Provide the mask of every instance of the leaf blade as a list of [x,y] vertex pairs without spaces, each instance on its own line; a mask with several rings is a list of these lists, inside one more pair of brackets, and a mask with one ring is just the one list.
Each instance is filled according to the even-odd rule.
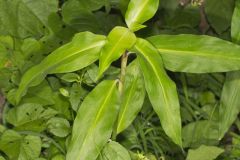
[[128,8],[125,15],[125,20],[128,26],[132,31],[136,31],[140,29],[145,27],[145,26],[141,24],[145,22],[148,20],[153,17],[156,12],[158,8],[159,2],[159,0],[131,0],[128,6]]
[[239,20],[240,16],[240,1],[238,0],[236,0],[235,3],[235,7],[234,12],[232,17],[231,30],[231,36],[233,40],[233,42],[240,44],[240,24]]
[[117,127],[117,133],[121,132],[129,126],[135,118],[141,109],[145,96],[145,92],[144,81],[142,75],[140,71],[139,65],[137,61],[134,61],[128,66],[126,70],[126,74],[124,84],[123,95],[119,113]]
[[163,128],[165,132],[174,142],[180,146],[182,146],[181,133],[181,124],[180,109],[178,97],[175,83],[170,79],[164,70],[161,57],[155,48],[147,41],[142,39],[138,39],[137,44],[136,42],[135,48],[139,54],[138,59],[144,76],[145,86],[151,103],[155,111],[158,115],[160,119]]
[[[99,154],[99,150],[101,150],[107,142],[111,135],[113,126],[118,112],[119,104],[119,94],[116,85],[116,81],[107,80],[101,83],[86,97],[81,106],[79,110],[76,118],[74,122],[72,139],[71,140],[70,145],[68,149],[67,156],[67,160],[71,160],[74,159],[78,160],[83,159],[95,160]],[[106,94],[102,94],[103,89]],[[89,106],[95,106],[90,108]]]
[[184,34],[180,35],[162,35],[154,36],[147,39],[154,44],[160,53],[163,59],[164,65],[168,70],[181,72],[198,73],[221,72],[231,71],[240,69],[240,56],[239,54],[240,46],[227,41],[222,40],[218,38],[202,35],[201,36],[197,35]]
[[231,126],[232,124],[236,119],[240,111],[240,101],[238,97],[240,96],[240,75],[239,71],[235,72],[231,72],[227,74],[227,77],[223,87],[223,89],[220,102],[219,115],[219,139],[222,139],[225,134]]
[[24,74],[22,78],[18,89],[16,93],[16,103],[19,103],[20,99],[25,93],[29,87],[34,86],[40,83],[44,79],[47,74],[52,73],[59,73],[70,72],[78,70],[85,67],[98,59],[100,51],[105,42],[105,36],[95,35],[89,32],[83,32],[76,35],[71,42],[61,47],[56,50],[51,54],[44,59],[41,63],[31,68]]
[[132,48],[132,47],[135,43],[136,39],[136,36],[128,29],[124,27],[115,27],[109,34],[107,38],[107,42],[104,46],[101,52],[99,60],[100,65],[99,66],[99,73],[98,77],[100,77],[103,73],[110,65],[113,61],[117,60],[126,50]]
[[106,145],[102,151],[101,155],[98,158],[98,160],[107,160],[111,159],[120,160],[131,160],[130,156],[128,152],[123,146],[118,143],[114,141],[110,141],[110,142],[106,144]]

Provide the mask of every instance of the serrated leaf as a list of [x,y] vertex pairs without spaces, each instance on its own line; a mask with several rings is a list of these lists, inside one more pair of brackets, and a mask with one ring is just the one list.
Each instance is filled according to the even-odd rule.
[[90,160],[94,160],[97,158],[100,151],[104,146],[107,142],[111,135],[114,122],[115,122],[118,113],[119,103],[119,93],[116,85],[116,81],[107,80],[102,82],[91,92],[87,96],[84,100],[78,111],[76,119],[74,121],[72,136],[69,147],[68,148],[66,160],[80,160],[85,159]]
[[224,152],[225,151],[221,148],[213,146],[207,146],[203,145],[198,148],[194,150],[192,149],[190,149],[188,153],[187,158],[186,160],[215,160],[220,154]]
[[219,114],[219,139],[223,138],[223,137],[233,123],[237,118],[240,111],[240,98],[239,100],[240,92],[240,72],[236,71],[238,72],[231,72],[227,74],[227,77],[223,87],[220,103]]
[[161,55],[163,60],[164,65],[168,70],[180,72],[200,73],[219,72],[225,72],[235,70],[240,70],[240,53],[239,55],[240,46],[224,40],[217,38],[204,35],[197,35],[184,34],[180,35],[162,35],[154,36],[147,39],[157,48]]
[[138,39],[135,48],[138,54],[138,58],[142,72],[144,77],[145,85],[150,101],[155,111],[160,118],[161,124],[165,132],[174,142],[180,146],[182,146],[181,131],[181,125],[180,108],[179,103],[178,96],[175,83],[170,79],[164,69],[161,57],[156,49],[147,41],[142,39]]
[[118,118],[117,129],[117,133],[120,133],[130,125],[136,117],[140,110],[141,110],[145,96],[145,90],[143,77],[139,67],[138,61],[135,60],[135,61],[130,64],[127,68],[126,70],[126,74],[124,84],[123,94]]
[[104,148],[98,158],[98,160],[114,160],[112,159],[117,160],[131,160],[131,158],[128,151],[121,145],[118,143],[114,141],[110,141],[110,142],[106,144]]
[[157,10],[158,10],[159,0],[130,0],[127,11],[126,10],[125,19],[127,24],[130,30],[135,31],[145,27],[147,26],[141,24],[145,22],[148,20],[153,17]]
[[109,67],[112,62],[116,60],[128,49],[132,48],[136,41],[136,36],[128,29],[124,27],[115,27],[109,34],[107,37],[107,41],[103,48],[102,49],[99,60],[99,73],[98,77],[100,77],[103,73]]
[[236,0],[235,3],[235,7],[232,18],[231,29],[231,36],[233,40],[233,42],[240,44],[240,20],[239,22],[240,16],[240,0]]
[[12,160],[18,159],[19,160],[25,160],[36,159],[39,157],[41,149],[41,141],[40,137],[36,136],[28,135],[23,137],[23,136],[12,130],[6,130],[3,134],[0,139],[0,150],[2,151]]
[[31,68],[24,74],[22,78],[18,89],[16,93],[16,103],[20,103],[19,102],[21,98],[26,92],[29,87],[34,86],[40,83],[44,79],[47,74],[54,73],[60,73],[76,71],[85,67],[97,60],[99,56],[100,51],[105,42],[105,37],[100,35],[96,35],[92,33],[88,32],[82,32],[77,34],[76,34],[71,42],[59,48],[52,53],[48,56],[39,64]]

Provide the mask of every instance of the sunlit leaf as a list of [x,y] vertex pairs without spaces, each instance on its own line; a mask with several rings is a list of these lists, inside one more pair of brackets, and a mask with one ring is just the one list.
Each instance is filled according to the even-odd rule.
[[139,67],[138,61],[134,61],[127,67],[125,80],[124,82],[124,86],[122,99],[118,118],[117,129],[117,133],[119,133],[128,127],[133,121],[134,120],[141,109],[145,96],[145,90],[143,78],[142,74]]
[[156,49],[147,41],[142,39],[138,39],[135,48],[138,53],[138,58],[145,82],[145,86],[151,103],[155,111],[158,115],[160,119],[162,127],[166,133],[174,142],[180,146],[182,146],[181,133],[181,124],[180,109],[178,97],[175,83],[169,78],[163,67],[162,60],[160,55]]
[[20,102],[20,98],[27,92],[28,87],[34,86],[40,83],[44,79],[47,74],[52,73],[59,73],[70,72],[78,70],[87,66],[97,60],[99,56],[100,51],[105,42],[105,37],[103,36],[93,34],[89,32],[83,32],[76,35],[71,42],[61,47],[56,50],[51,54],[44,59],[41,63],[29,69],[23,76],[20,84],[16,94],[16,103]]
[[153,17],[157,10],[158,10],[159,0],[130,0],[127,11],[126,10],[125,19],[127,24],[130,30],[135,31],[145,27],[147,26],[141,24],[145,22],[148,20]]
[[128,29],[124,27],[115,27],[109,34],[107,37],[107,41],[103,48],[102,49],[99,60],[99,76],[101,76],[105,70],[109,67],[112,62],[116,60],[128,49],[132,48],[136,41],[136,38],[134,34]]
[[80,160],[84,159],[91,160],[95,160],[98,156],[100,151],[104,146],[107,142],[111,135],[114,122],[116,120],[119,107],[119,93],[116,85],[116,81],[107,80],[101,83],[90,93],[87,96],[84,100],[78,111],[76,119],[74,121],[72,136],[68,150],[66,160]]
[[235,70],[240,70],[240,53],[239,55],[240,46],[227,41],[221,40],[221,39],[204,35],[197,35],[183,34],[181,35],[161,35],[155,36],[148,38],[155,46],[158,50],[162,56],[164,65],[168,70],[180,72],[200,73],[219,72],[223,72]]

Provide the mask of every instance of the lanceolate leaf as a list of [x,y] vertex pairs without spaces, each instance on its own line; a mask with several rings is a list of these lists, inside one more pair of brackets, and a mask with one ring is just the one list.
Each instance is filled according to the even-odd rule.
[[113,141],[110,141],[104,148],[99,156],[98,160],[131,160],[131,158],[128,151],[122,146],[118,143]]
[[234,42],[240,44],[240,20],[239,22],[240,16],[240,0],[236,0],[236,2],[234,3],[236,3],[234,11],[232,18],[231,31],[231,35]]
[[151,103],[155,111],[158,115],[160,119],[162,127],[166,133],[174,142],[180,146],[182,146],[181,133],[181,122],[179,102],[175,83],[170,79],[164,70],[161,57],[156,49],[147,41],[142,39],[138,39],[135,48],[139,54],[138,55],[138,59],[140,63],[141,69],[143,73],[145,82],[145,86]]
[[111,135],[112,131],[113,125],[116,119],[119,107],[119,93],[116,85],[116,81],[109,81],[109,80],[101,83],[87,96],[80,107],[78,111],[77,116],[74,122],[71,141],[68,149],[67,156],[67,160],[95,160],[98,156],[101,150],[107,142]]
[[148,38],[156,47],[159,51],[162,56],[164,64],[167,69],[172,71],[183,72],[198,73],[219,72],[223,72],[235,70],[240,70],[240,53],[239,55],[240,46],[227,41],[222,40],[217,38],[203,35],[202,36],[198,35],[190,35],[184,34],[182,35],[161,35],[155,36]]
[[99,70],[99,76],[109,67],[112,62],[116,60],[128,49],[132,48],[136,41],[136,38],[134,34],[128,29],[124,27],[115,27],[109,34],[107,38],[107,41],[101,52],[99,62],[100,63]]
[[158,8],[159,2],[159,0],[131,0],[128,6],[128,8],[125,15],[125,19],[128,26],[130,30],[135,31],[145,27],[147,26],[141,24],[145,22],[148,20],[153,17],[156,12]]
[[89,32],[83,32],[76,35],[71,42],[59,48],[52,53],[48,56],[39,64],[33,67],[26,72],[23,76],[20,84],[16,94],[16,103],[20,102],[20,99],[25,93],[28,87],[34,86],[40,83],[44,79],[47,74],[52,73],[59,73],[70,72],[78,70],[87,66],[95,61],[99,58],[99,53],[102,47],[105,43],[105,37],[103,36],[93,34]]
[[137,115],[141,109],[145,96],[145,91],[144,82],[139,66],[138,61],[133,61],[127,68],[126,75],[124,83],[123,95],[121,103],[117,126],[117,133],[119,133],[125,129],[130,125]]
[[219,133],[220,131],[219,139],[221,139],[228,130],[232,124],[236,119],[237,118],[240,111],[240,97],[239,99],[240,93],[240,73],[238,72],[231,72],[227,74],[227,78],[225,83],[223,89],[221,97],[221,101],[219,113]]

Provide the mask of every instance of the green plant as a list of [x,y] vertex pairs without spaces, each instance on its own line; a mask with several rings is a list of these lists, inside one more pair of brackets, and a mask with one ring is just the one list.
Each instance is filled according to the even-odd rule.
[[[70,42],[62,45],[63,41],[60,40],[60,47],[54,47],[52,43],[61,39],[61,33],[67,26],[58,19],[56,14],[50,14],[49,23],[44,16],[34,19],[32,26],[37,30],[28,33],[30,25],[24,28],[24,23],[29,23],[21,20],[22,25],[16,28],[9,28],[9,33],[25,38],[30,35],[37,36],[44,34],[46,27],[50,30],[49,35],[41,39],[41,43],[31,38],[19,42],[8,36],[1,37],[2,50],[11,50],[14,54],[17,66],[23,75],[17,74],[10,78],[17,87],[13,86],[3,79],[8,101],[12,105],[18,107],[5,107],[7,114],[4,120],[14,126],[14,130],[1,129],[0,149],[10,159],[44,159],[44,155],[40,158],[41,147],[47,147],[47,157],[54,159],[80,160],[131,159],[147,159],[147,156],[130,152],[120,144],[117,137],[133,125],[140,126],[141,119],[137,118],[148,96],[150,104],[147,110],[154,110],[149,117],[156,113],[161,123],[155,121],[147,131],[139,127],[138,131],[144,130],[141,136],[145,152],[149,151],[146,143],[151,142],[154,147],[158,148],[153,139],[144,140],[145,132],[151,133],[153,137],[157,133],[178,150],[182,150],[186,147],[194,146],[192,142],[187,146],[182,141],[182,124],[180,112],[180,100],[182,94],[178,93],[175,82],[168,76],[167,71],[198,74],[203,73],[229,72],[226,79],[223,89],[217,122],[213,124],[215,109],[211,109],[205,119],[189,125],[183,131],[184,135],[190,134],[187,130],[199,128],[199,130],[206,126],[213,128],[219,125],[218,133],[213,139],[222,139],[232,124],[236,119],[239,112],[239,102],[237,98],[239,91],[239,79],[240,61],[240,46],[231,42],[218,38],[205,35],[184,34],[176,35],[161,34],[145,38],[139,38],[137,32],[147,26],[142,24],[152,18],[159,8],[159,0],[124,0],[119,5],[128,6],[122,9],[127,27],[123,24],[114,26],[107,36],[90,32],[98,26],[88,24],[80,29],[88,31],[76,33]],[[71,1],[64,2],[63,11],[65,21],[72,24],[66,35],[73,35],[72,30],[78,28],[74,14],[79,14],[91,18],[91,13],[82,9],[73,7],[74,5],[87,6],[89,10],[95,11],[103,6],[108,10],[108,2],[90,0],[87,5],[85,1]],[[7,12],[8,6],[16,7],[19,5],[27,14],[35,7],[28,9],[30,4],[23,1],[14,1],[0,0],[4,11],[0,11],[0,15]],[[239,43],[239,23],[236,17],[239,17],[239,1],[236,1],[236,7],[232,23],[232,35],[234,42]],[[212,149],[215,158],[224,151],[216,147],[202,146],[195,151],[201,153]],[[40,2],[56,9],[56,1],[46,2]],[[51,138],[42,133],[45,129],[58,138]],[[8,58],[0,60],[0,66],[7,66]],[[110,64],[120,59],[120,67],[114,67]],[[211,99],[211,93],[206,92],[203,99]],[[34,52],[41,53],[52,52],[46,56],[40,54],[32,56]],[[15,71],[13,66],[12,71],[0,70],[6,75]],[[190,151],[187,159],[192,159],[194,151]],[[8,25],[6,20],[2,18],[0,22],[4,25]],[[28,58],[33,60],[26,64],[22,63]],[[15,153],[10,149],[15,147],[20,152]],[[41,46],[46,43],[50,44],[41,50]],[[192,103],[186,97],[185,104]],[[19,47],[24,54],[14,48]],[[180,78],[184,85],[184,76]],[[69,122],[73,121],[73,128]],[[156,151],[156,155],[160,152],[165,151]],[[147,155],[155,159],[153,155]],[[62,26],[57,28],[56,24]],[[64,39],[69,40],[70,36]]]

